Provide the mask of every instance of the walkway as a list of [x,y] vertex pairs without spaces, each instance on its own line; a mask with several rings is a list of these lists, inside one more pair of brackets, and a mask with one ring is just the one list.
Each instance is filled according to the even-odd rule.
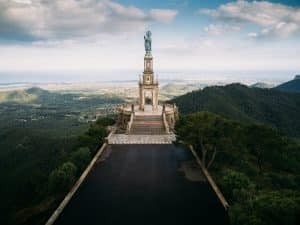
[[199,224],[214,225],[223,225],[228,224],[226,213],[214,193],[204,179],[192,155],[189,151],[178,148],[173,145],[111,145],[96,165],[57,221],[55,225],[89,225],[93,224],[110,225],[191,225]]

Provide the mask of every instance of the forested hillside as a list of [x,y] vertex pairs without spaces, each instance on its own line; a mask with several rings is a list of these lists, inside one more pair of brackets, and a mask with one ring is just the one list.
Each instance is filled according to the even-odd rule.
[[299,142],[300,132],[300,94],[283,92],[276,89],[249,88],[240,84],[230,84],[232,85],[208,87],[202,90],[194,91],[174,99],[171,101],[177,104],[182,113],[180,119],[176,124],[177,143],[183,143],[187,146],[191,145],[196,150],[204,165],[210,172],[230,205],[229,212],[231,225],[270,225],[295,225],[300,223],[300,194],[299,190],[300,182],[300,146]]
[[211,173],[230,205],[229,212],[231,225],[296,225],[300,223],[300,193],[299,189],[300,183],[300,144],[281,134],[275,129],[265,125],[244,123],[228,119],[209,112],[200,112],[181,117],[176,125],[177,141],[187,145],[192,145],[199,155],[203,164]]
[[300,93],[288,93],[273,89],[250,88],[240,84],[232,84],[225,86],[214,86],[205,88],[201,90],[191,92],[176,98],[171,101],[172,103],[176,103],[179,108],[181,113],[186,114],[201,111],[210,111],[230,118],[249,123],[260,122],[268,124],[290,136],[300,137]]
[[282,84],[276,87],[276,89],[287,92],[295,92],[300,93],[300,77],[299,75],[295,77],[295,79]]
[[69,134],[63,130],[63,127],[54,129],[53,127],[44,128],[44,132],[39,132],[39,130],[31,126],[6,128],[0,132],[0,177],[2,184],[0,188],[1,198],[1,209],[0,224],[43,224],[53,210],[86,166],[97,149],[103,142],[107,134],[106,126],[115,122],[111,119],[99,119],[98,121],[90,125],[89,130],[82,127],[75,132]]
[[[112,119],[101,119],[107,114],[112,114],[115,104],[123,102],[122,99],[109,96],[86,96],[79,94],[65,94],[46,91],[39,88],[29,88],[31,89],[5,92],[0,92],[0,129],[0,177],[1,181],[0,192],[1,203],[0,224],[43,224],[69,188],[80,174],[91,158],[95,153],[97,146],[103,142],[103,138],[107,135],[106,126],[114,122]],[[94,121],[100,112],[104,115],[96,122],[92,123],[87,121]]]

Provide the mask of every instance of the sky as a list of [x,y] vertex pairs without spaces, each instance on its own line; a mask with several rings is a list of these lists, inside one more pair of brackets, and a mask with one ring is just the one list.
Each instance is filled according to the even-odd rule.
[[116,71],[115,78],[131,77],[127,71],[142,71],[143,67],[144,45],[143,34],[150,29],[152,33],[152,53],[154,57],[154,70],[163,73],[167,71],[181,74],[182,78],[189,73],[228,73],[232,70],[236,73],[249,73],[267,74],[272,78],[272,72],[280,73],[282,77],[290,78],[300,70],[300,0],[252,1],[240,0],[236,1],[220,0],[111,0],[0,0],[0,71],[11,71],[25,74],[29,71],[38,73],[56,71],[71,71],[81,76],[85,74],[92,73],[109,78],[110,71]]

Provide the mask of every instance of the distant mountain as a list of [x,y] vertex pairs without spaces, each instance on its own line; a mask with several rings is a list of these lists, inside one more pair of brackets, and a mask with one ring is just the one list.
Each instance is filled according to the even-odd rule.
[[289,81],[280,85],[276,87],[276,89],[287,92],[300,92],[300,75],[296,75],[294,79],[294,80]]
[[42,89],[38,87],[32,87],[28,89],[23,89],[11,91],[6,91],[0,92],[0,103],[8,103],[31,104],[37,104],[50,107],[59,107],[64,108],[68,106],[72,106],[80,108],[89,107],[93,105],[108,103],[109,104],[115,104],[122,103],[125,101],[119,97],[106,95],[105,94],[101,95],[93,95],[89,96],[83,95],[79,93],[78,94],[74,93],[68,93],[52,92]]
[[0,103],[8,102],[25,103],[31,103],[35,102],[35,103],[42,98],[43,98],[56,95],[55,93],[51,93],[38,87],[34,87],[27,89],[23,89],[11,91],[6,91],[0,92]]
[[250,87],[255,88],[272,88],[273,86],[273,85],[261,82],[256,82],[258,83],[255,83],[251,85],[250,86]]
[[17,91],[0,92],[0,103],[7,102],[25,103],[29,103],[35,100],[36,100],[37,96],[34,94],[29,93],[25,90],[15,90]]
[[300,137],[300,93],[288,93],[273,89],[250,88],[240,84],[233,84],[225,86],[214,86],[205,88],[201,90],[191,92],[173,99],[170,102],[177,104],[181,113],[191,113],[201,111],[210,111],[227,117],[246,122],[260,122],[268,124],[279,129],[288,135]]
[[42,89],[38,87],[32,87],[26,90],[26,92],[30,94],[42,95],[49,94],[49,91]]

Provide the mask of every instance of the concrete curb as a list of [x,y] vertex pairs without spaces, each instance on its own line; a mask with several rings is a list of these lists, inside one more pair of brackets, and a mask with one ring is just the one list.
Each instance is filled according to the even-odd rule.
[[212,188],[216,194],[218,198],[226,211],[227,209],[228,211],[229,205],[222,193],[218,187],[209,173],[205,167],[203,166],[201,161],[199,157],[195,151],[193,147],[194,146],[189,145],[189,148],[192,153],[196,159],[197,163],[198,163],[204,175]]
[[45,224],[46,225],[52,225],[57,219],[67,205],[70,201],[73,196],[85,179],[93,167],[96,162],[103,152],[107,146],[109,144],[105,143],[104,143],[93,158],[92,160],[87,167],[75,184],[71,189],[64,199]]

